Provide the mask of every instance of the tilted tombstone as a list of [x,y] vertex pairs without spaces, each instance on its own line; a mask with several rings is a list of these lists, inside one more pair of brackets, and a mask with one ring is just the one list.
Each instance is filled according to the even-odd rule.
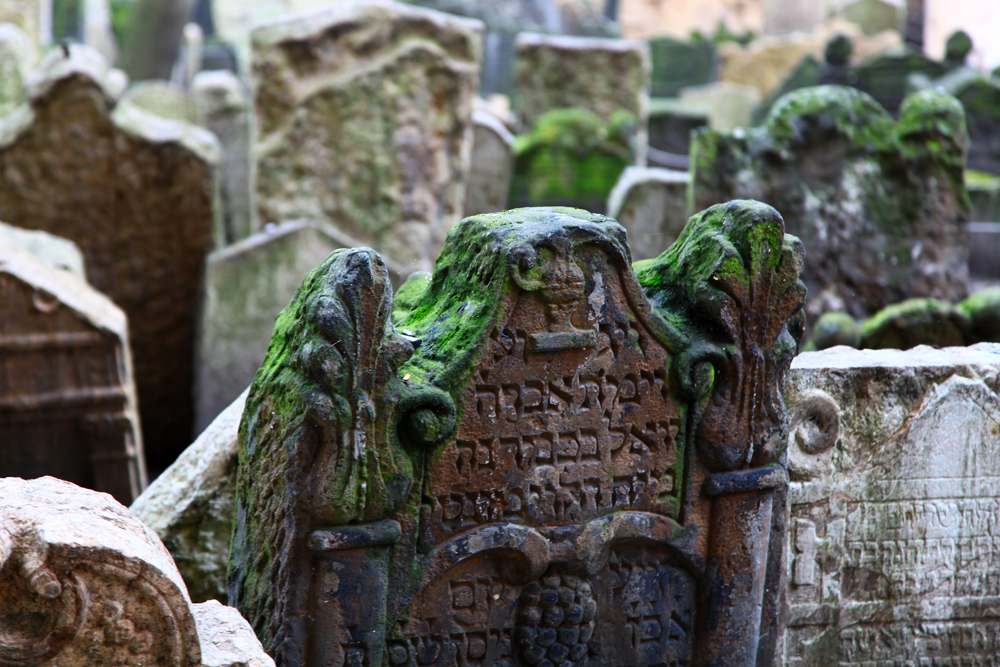
[[481,22],[385,0],[340,2],[320,10],[288,17],[256,29],[253,34],[253,69],[256,115],[257,202],[260,225],[305,218],[327,222],[412,270],[429,269],[449,230],[461,218],[470,165],[473,100],[478,88]]
[[0,478],[0,588],[0,654],[5,664],[42,667],[106,667],[112,665],[168,665],[172,667],[274,667],[246,622],[233,610],[214,602],[193,606],[171,557],[152,531],[109,496],[80,488],[68,482],[48,477],[30,481],[14,478]]
[[247,397],[240,434],[236,517],[230,563],[229,603],[241,609],[279,665],[587,665],[648,667],[665,664],[751,665],[774,648],[785,476],[781,460],[787,437],[780,386],[797,344],[785,324],[803,302],[801,243],[784,234],[780,215],[759,202],[736,201],[696,215],[671,250],[634,273],[623,227],[607,218],[576,209],[521,209],[464,219],[453,231],[432,275],[416,273],[393,297],[384,263],[369,249],[340,250],[309,275],[277,323],[271,346]]
[[34,46],[25,32],[13,23],[0,23],[0,119],[25,102],[27,98],[24,86],[28,73],[35,61]]
[[650,95],[656,97],[676,97],[682,88],[706,84],[715,80],[717,67],[715,48],[713,42],[706,40],[680,40],[666,35],[649,40],[649,46],[651,61],[651,74]]
[[496,212],[506,209],[514,165],[513,143],[514,137],[493,113],[477,109],[473,115],[474,128],[471,167],[464,208],[464,216]]
[[195,109],[196,122],[215,134],[221,145],[219,168],[219,186],[221,226],[216,231],[216,246],[221,247],[248,237],[256,231],[252,199],[253,193],[250,150],[251,102],[248,91],[236,75],[225,70],[199,72],[194,78],[189,93]]
[[607,214],[618,221],[627,231],[633,260],[651,259],[661,254],[678,238],[687,221],[687,192],[690,181],[689,172],[654,168],[630,167],[625,170],[609,196]]
[[1000,512],[1000,345],[980,344],[969,348],[857,351],[841,347],[799,355],[794,361],[785,381],[789,413],[790,520],[786,544],[787,573],[783,586],[788,608],[777,665],[908,665],[991,664],[1000,651],[1000,626],[996,611],[1000,574],[997,524]]
[[636,124],[635,139],[638,149],[636,163],[645,165],[644,151],[647,141],[647,129],[650,64],[649,45],[644,42],[614,39],[520,33],[516,39],[517,57],[515,63],[515,106],[525,131],[529,131],[543,114],[556,109],[577,108],[591,110],[607,123],[615,111],[624,110],[633,115]]
[[[206,259],[204,299],[197,345],[196,398],[196,430],[201,431],[249,385],[266,353],[275,319],[293,295],[307,273],[319,265],[333,250],[359,245],[330,227],[310,221],[295,221],[271,227],[236,244],[211,253]],[[397,284],[401,283],[400,269],[394,267],[393,276]]]
[[120,502],[131,502],[146,487],[146,471],[137,410],[135,382],[126,315],[108,299],[72,273],[47,266],[22,249],[0,242],[0,364],[0,443],[0,476],[38,477],[49,474],[115,496]]
[[802,275],[810,294],[806,309],[812,321],[826,311],[843,311],[860,320],[886,306],[914,297],[929,297],[951,302],[961,301],[968,289],[967,199],[962,177],[968,140],[961,105],[952,97],[930,91],[917,92],[906,100],[898,124],[871,97],[849,87],[823,86],[795,91],[779,101],[762,127],[728,133],[697,131],[692,152],[693,209],[697,210],[739,196],[767,201],[781,211],[789,230],[803,240],[811,258]]
[[0,219],[21,227],[43,230],[75,241],[84,253],[90,283],[122,308],[130,320],[138,393],[147,457],[151,467],[162,469],[190,442],[195,327],[205,255],[211,248],[213,176],[218,144],[211,134],[197,127],[152,116],[127,103],[116,105],[105,87],[106,64],[96,52],[82,45],[71,45],[68,57],[61,48],[51,53],[29,83],[31,104],[0,122],[0,213]]

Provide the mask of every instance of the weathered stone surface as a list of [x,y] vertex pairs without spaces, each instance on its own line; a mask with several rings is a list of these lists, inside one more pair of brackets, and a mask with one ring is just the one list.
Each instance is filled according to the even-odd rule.
[[37,260],[49,267],[61,269],[69,272],[82,281],[86,281],[86,277],[83,256],[79,248],[73,241],[40,231],[24,229],[15,226],[0,222],[0,246],[13,246],[25,251]]
[[4,117],[27,100],[24,83],[35,62],[34,46],[26,33],[17,25],[10,23],[0,23],[0,118]]
[[803,303],[802,245],[784,232],[778,212],[758,203],[740,200],[695,215],[670,251],[633,271],[623,228],[608,218],[573,209],[523,209],[467,218],[454,229],[432,275],[414,274],[394,299],[385,265],[371,249],[338,250],[309,276],[277,322],[269,351],[250,389],[240,430],[236,520],[231,553],[229,599],[247,617],[278,665],[331,664],[535,665],[543,662],[643,667],[670,663],[749,666],[771,658],[775,633],[785,474],[780,463],[787,437],[780,386],[797,344],[785,324]]
[[785,383],[790,416],[789,465],[792,478],[784,592],[788,606],[787,626],[782,629],[782,665],[927,664],[988,664],[996,658],[997,534],[1000,458],[1000,345],[980,345],[968,348],[858,351],[840,347],[796,357]]
[[107,298],[72,273],[48,267],[23,250],[0,242],[0,372],[0,476],[38,477],[49,474],[111,494],[123,502],[130,502],[146,487],[146,471],[137,411],[135,382],[125,314]]
[[813,321],[826,311],[842,311],[862,320],[884,307],[914,297],[931,297],[954,303],[965,297],[968,283],[967,199],[962,178],[967,141],[961,105],[952,97],[924,90],[908,98],[898,124],[870,97],[851,88],[824,86],[794,92],[779,102],[763,127],[729,133],[698,131],[692,151],[693,201],[696,209],[736,197],[747,197],[769,202],[781,211],[791,232],[801,236],[811,257],[802,277],[810,289],[806,309]]
[[178,667],[202,667],[198,632],[184,585],[168,553],[152,531],[109,496],[80,488],[68,482],[47,477],[29,482],[18,478],[0,478],[0,600],[0,654],[11,665],[114,667],[122,665],[170,665]]
[[717,67],[715,45],[706,39],[682,41],[668,36],[662,36],[650,40],[651,74],[650,95],[656,97],[677,97],[682,88],[696,86],[709,83],[715,80]]
[[144,437],[150,466],[161,470],[190,442],[195,324],[201,289],[202,264],[211,244],[212,210],[212,167],[218,150],[215,138],[200,128],[155,117],[127,104],[116,105],[104,85],[107,65],[97,53],[83,45],[73,45],[67,58],[59,48],[45,60],[40,71],[28,82],[31,104],[0,122],[0,219],[24,228],[39,229],[73,240],[83,250],[90,282],[123,308],[130,320]]
[[216,230],[216,246],[221,247],[250,236],[257,228],[254,218],[253,195],[250,148],[251,102],[248,91],[236,75],[227,70],[199,72],[193,79],[189,94],[195,110],[196,123],[216,134],[221,146],[219,168],[220,210],[216,212],[221,218]]
[[510,206],[572,206],[603,213],[607,198],[622,172],[633,162],[632,142],[633,118],[628,112],[620,111],[606,124],[595,113],[582,109],[557,109],[542,116],[529,134],[518,136],[514,144],[515,162],[509,199]]
[[409,270],[429,269],[449,230],[461,217],[468,177],[472,138],[472,106],[478,83],[481,23],[385,0],[341,2],[318,11],[283,19],[253,31],[255,96],[258,128],[257,161],[257,202],[260,224],[306,218],[335,225],[342,232],[378,250]]
[[187,92],[176,84],[161,80],[149,80],[137,83],[126,91],[121,100],[162,118],[177,121],[196,122],[196,112]]
[[705,85],[682,89],[679,100],[686,108],[704,113],[708,116],[709,125],[712,129],[723,131],[751,125],[753,111],[762,99],[756,87],[725,82],[718,82]]
[[261,645],[246,620],[234,609],[214,600],[191,606],[201,640],[201,653],[202,667],[274,667],[274,661],[263,650]]
[[648,91],[651,64],[648,44],[635,41],[521,33],[517,38],[517,59],[515,63],[515,106],[524,129],[530,131],[545,113],[556,109],[577,108],[591,111],[608,123],[616,111],[625,110],[634,116],[638,164],[644,165],[644,148],[647,142]]
[[465,216],[496,212],[506,209],[514,167],[513,136],[496,116],[486,111],[476,110],[473,115],[474,130],[471,168],[464,209]]
[[687,170],[692,130],[709,126],[709,114],[704,111],[689,108],[675,99],[651,99],[648,127],[648,135],[647,163],[651,166],[659,166]]
[[[321,263],[335,249],[359,245],[328,226],[307,221],[296,221],[269,228],[236,244],[210,254],[206,260],[204,300],[198,345],[198,368],[196,378],[196,427],[203,429],[250,384],[265,355],[276,318],[295,292],[305,275]],[[401,282],[400,269],[394,267],[393,276],[397,283]]]
[[691,176],[686,172],[655,168],[629,167],[622,174],[609,196],[607,211],[609,216],[615,219],[627,230],[633,260],[651,259],[661,254],[673,243],[683,230],[687,221],[687,191]]
[[230,541],[234,516],[238,429],[247,393],[245,390],[230,406],[223,410],[170,467],[154,480],[130,508],[140,520],[155,531],[171,554],[193,600],[199,602],[214,599],[226,601],[226,574]]
[[971,323],[967,315],[954,305],[934,299],[911,299],[885,308],[861,324],[862,334],[861,346],[868,349],[909,349],[918,345],[928,345],[936,347],[951,347],[964,345],[971,331]]

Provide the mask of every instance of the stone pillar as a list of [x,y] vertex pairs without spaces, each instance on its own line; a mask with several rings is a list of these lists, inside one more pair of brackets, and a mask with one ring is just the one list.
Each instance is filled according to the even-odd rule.
[[343,233],[373,247],[409,271],[430,268],[450,228],[461,218],[468,178],[472,139],[472,109],[479,78],[482,23],[387,0],[341,2],[319,11],[287,17],[253,31],[253,71],[256,110],[257,208],[261,225],[305,218],[332,224]]
[[74,240],[85,254],[89,281],[119,305],[131,321],[137,388],[148,459],[152,468],[163,469],[183,448],[191,438],[195,324],[200,301],[204,258],[211,247],[213,174],[219,148],[213,135],[199,128],[154,117],[129,104],[116,105],[105,85],[106,65],[97,53],[83,45],[72,45],[67,58],[62,49],[52,52],[29,84],[30,109],[0,122],[0,134],[9,138],[0,149],[0,219],[22,227],[47,231]]

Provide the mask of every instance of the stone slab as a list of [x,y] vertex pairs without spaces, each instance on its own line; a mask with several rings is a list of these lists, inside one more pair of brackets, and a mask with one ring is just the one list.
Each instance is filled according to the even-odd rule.
[[122,310],[76,275],[64,270],[51,268],[20,248],[0,241],[0,377],[0,442],[0,476],[38,477],[50,474],[115,496],[120,502],[130,502],[146,487],[147,479],[127,321]]
[[690,181],[689,172],[655,168],[629,167],[622,174],[608,198],[608,216],[616,219],[628,232],[633,261],[655,258],[666,250],[677,238],[687,222],[687,192]]
[[78,246],[73,241],[40,231],[25,229],[0,222],[0,245],[13,246],[25,251],[47,266],[64,270],[74,275],[82,281],[86,281],[84,261],[83,255]]
[[514,165],[513,143],[515,138],[499,119],[492,113],[477,109],[473,114],[474,129],[471,168],[464,209],[464,216],[496,212],[506,209]]
[[988,664],[997,656],[996,607],[998,595],[996,528],[1000,513],[1000,344],[981,344],[966,348],[860,351],[842,347],[797,356],[785,383],[790,417],[789,462],[792,479],[784,593],[789,612],[781,638],[778,664],[809,666],[866,664]]
[[257,206],[260,225],[306,218],[328,223],[411,271],[430,268],[450,228],[461,219],[470,166],[473,100],[478,89],[482,23],[387,0],[351,1],[288,17],[257,28],[253,33],[255,106],[257,113]]
[[89,281],[123,308],[130,319],[141,414],[150,467],[165,468],[191,439],[194,343],[204,258],[212,244],[213,169],[219,152],[216,138],[201,128],[153,116],[127,103],[117,104],[107,87],[107,64],[99,54],[84,45],[70,45],[68,58],[62,49],[54,50],[27,82],[31,104],[0,122],[0,219],[17,226],[45,231],[76,241],[85,256]]
[[266,654],[248,622],[233,608],[213,600],[191,606],[201,640],[201,653],[202,667],[274,667],[274,660]]

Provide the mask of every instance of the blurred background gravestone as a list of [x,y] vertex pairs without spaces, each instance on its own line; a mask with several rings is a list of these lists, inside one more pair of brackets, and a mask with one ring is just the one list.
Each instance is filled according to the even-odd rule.
[[607,214],[618,221],[627,230],[633,261],[651,259],[660,255],[675,241],[687,222],[687,193],[690,182],[689,172],[655,168],[629,167],[622,174],[609,196]]
[[[372,246],[409,271],[430,268],[448,230],[461,218],[470,167],[473,99],[478,86],[482,23],[389,1],[362,2],[347,1],[311,13],[286,18],[258,29],[253,35],[256,116],[257,206],[261,225],[305,218],[333,225],[358,243]],[[330,49],[342,56],[330,59],[323,55]]]
[[463,215],[467,216],[506,210],[514,164],[513,145],[514,137],[495,114],[477,108],[473,114],[473,142],[470,175],[467,189]]
[[684,41],[667,36],[662,36],[649,41],[651,64],[651,73],[650,96],[655,97],[677,97],[682,88],[705,84],[714,81],[717,75],[717,65],[715,47],[713,43],[705,39]]
[[[126,314],[78,275],[57,266],[66,265],[67,253],[50,239],[31,239],[32,243],[9,244],[10,232],[0,238],[0,375],[0,442],[0,477],[16,476],[30,478],[53,475],[92,489],[109,493],[121,502],[131,502],[146,487],[147,480]],[[28,247],[40,252],[41,259],[29,253]]]
[[116,106],[105,85],[106,65],[100,55],[83,45],[52,51],[29,83],[31,108],[0,121],[0,135],[8,137],[0,150],[0,219],[22,227],[47,231],[75,241],[84,253],[89,281],[119,305],[129,317],[140,411],[147,461],[154,474],[169,464],[190,440],[193,415],[192,397],[195,325],[200,298],[203,261],[211,246],[213,182],[212,172],[218,150],[215,138],[201,128],[156,117],[125,103]]

